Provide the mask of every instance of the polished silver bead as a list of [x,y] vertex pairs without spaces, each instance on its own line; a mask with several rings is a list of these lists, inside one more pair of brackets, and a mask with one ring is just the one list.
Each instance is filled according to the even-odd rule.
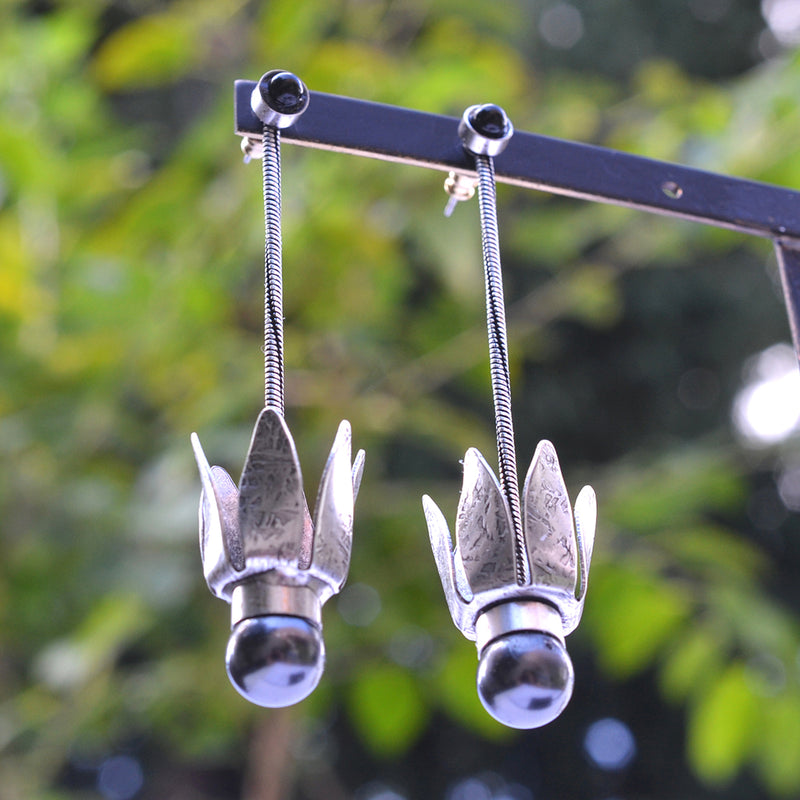
[[271,70],[261,77],[251,95],[251,109],[264,124],[277,128],[286,128],[292,125],[309,105],[309,92],[302,80],[292,73],[282,70]]
[[303,618],[277,615],[267,615],[242,620],[235,626],[229,639],[226,654],[226,669],[232,684],[241,695],[254,704],[270,708],[290,706],[306,698],[318,684],[324,670],[325,650],[320,628]]
[[496,156],[504,151],[514,131],[513,126],[503,109],[495,104],[473,105],[466,109],[459,124],[458,133],[466,149],[475,155]]
[[477,688],[480,701],[489,713],[499,722],[511,728],[528,729],[540,727],[554,720],[563,710],[571,697],[574,681],[574,673],[571,660],[562,642],[549,634],[531,631],[518,631],[496,639],[486,646],[480,655],[477,677]]

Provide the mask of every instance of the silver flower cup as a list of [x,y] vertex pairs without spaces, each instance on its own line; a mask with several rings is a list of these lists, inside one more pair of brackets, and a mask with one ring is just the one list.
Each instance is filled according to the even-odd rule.
[[445,517],[429,496],[422,497],[433,552],[451,615],[463,636],[476,642],[479,659],[477,686],[480,700],[491,715],[509,727],[527,729],[545,725],[559,715],[571,697],[574,678],[573,668],[563,638],[577,627],[582,614],[596,526],[596,500],[594,490],[586,485],[578,496],[573,514],[554,446],[543,440],[537,447],[525,481],[522,499],[523,541],[516,541],[510,509],[497,478],[481,454],[473,447],[465,453],[462,491],[457,513],[455,549]]
[[203,486],[200,504],[200,548],[205,578],[212,593],[231,604],[231,633],[226,654],[226,667],[233,686],[249,701],[264,707],[284,707],[306,698],[319,682],[324,668],[325,655],[320,610],[329,598],[340,591],[347,577],[352,544],[353,510],[363,471],[364,453],[360,450],[351,466],[351,430],[347,420],[340,425],[321,479],[313,522],[306,502],[295,444],[282,416],[274,408],[266,407],[257,420],[238,489],[224,468],[209,465],[196,434],[192,434],[192,443]]

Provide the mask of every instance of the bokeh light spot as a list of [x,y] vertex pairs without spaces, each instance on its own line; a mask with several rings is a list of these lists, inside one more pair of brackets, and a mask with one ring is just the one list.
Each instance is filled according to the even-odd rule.
[[567,3],[561,2],[547,9],[543,12],[539,22],[539,33],[550,46],[560,49],[570,49],[582,38],[584,31],[583,17],[578,9]]
[[599,768],[608,771],[620,771],[630,764],[636,754],[636,745],[634,737],[629,727],[623,722],[614,718],[606,718],[595,721],[588,727],[584,740],[584,748],[591,761]]
[[747,442],[756,446],[776,444],[784,440],[797,430],[800,423],[800,373],[793,348],[789,344],[781,343],[769,347],[753,359],[746,368],[747,378],[746,383],[735,398],[733,410],[733,420],[737,429]]
[[140,791],[144,783],[144,776],[140,763],[130,755],[118,755],[106,759],[100,766],[97,777],[97,791],[108,800],[132,800]]
[[800,43],[800,0],[762,0],[761,11],[770,31],[777,41],[784,45],[795,45]]
[[337,607],[341,616],[348,624],[358,627],[367,627],[376,619],[381,610],[381,603],[379,594],[373,587],[363,583],[355,583],[345,588],[338,599]]

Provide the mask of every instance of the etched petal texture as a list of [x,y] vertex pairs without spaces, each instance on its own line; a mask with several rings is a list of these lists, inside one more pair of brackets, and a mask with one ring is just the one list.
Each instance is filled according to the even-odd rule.
[[353,497],[353,480],[351,462],[351,430],[348,421],[342,421],[321,478],[315,511],[314,538],[312,561],[314,568],[322,572],[334,581],[333,587],[337,592],[346,580],[351,554],[354,504]]
[[273,408],[264,408],[258,418],[240,483],[239,500],[239,528],[246,557],[269,557],[286,562],[296,562],[299,558],[303,536],[305,505],[300,468],[293,440],[281,416]]
[[537,585],[564,589],[571,593],[575,592],[577,573],[576,539],[569,499],[554,446],[548,441],[544,440],[539,443],[526,478],[523,495],[523,525],[531,570],[531,583]]
[[460,554],[469,585],[475,594],[505,585],[516,585],[513,525],[508,508],[496,477],[480,453],[474,448],[470,448],[465,455],[462,491],[456,519],[456,535]]

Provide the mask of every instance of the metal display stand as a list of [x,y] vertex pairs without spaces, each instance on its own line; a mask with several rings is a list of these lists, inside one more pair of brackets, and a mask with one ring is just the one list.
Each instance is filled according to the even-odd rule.
[[[575,198],[623,206],[720,227],[770,239],[775,246],[795,350],[800,361],[800,191],[716,174],[595,146],[517,131],[506,150],[495,159],[496,181]],[[473,157],[465,151],[457,132],[459,119],[312,91],[306,112],[282,132],[282,140],[294,144],[413,165],[475,177]],[[257,82],[237,79],[234,89],[235,133],[257,143],[263,136],[263,124],[251,108],[250,99]]]

